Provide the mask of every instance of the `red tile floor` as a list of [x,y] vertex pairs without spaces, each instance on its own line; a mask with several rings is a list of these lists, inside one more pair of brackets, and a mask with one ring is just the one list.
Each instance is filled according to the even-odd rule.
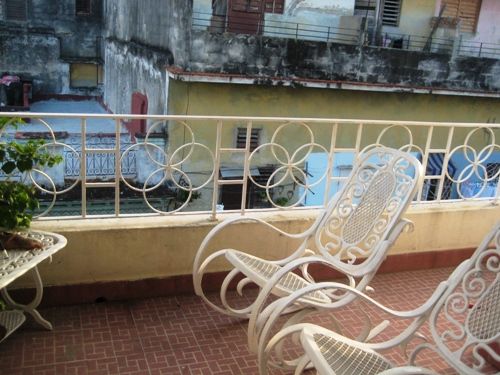
[[[48,308],[41,310],[42,314],[54,324],[54,331],[45,331],[28,322],[0,345],[0,375],[58,375],[115,374],[128,375],[143,374],[152,375],[169,374],[210,375],[257,374],[256,356],[247,350],[245,322],[222,315],[211,310],[196,296],[171,297]],[[375,289],[373,297],[394,308],[403,309],[416,307],[430,295],[438,283],[447,278],[452,268],[437,269],[377,275],[371,284]],[[432,353],[423,352],[420,364],[431,367],[443,375],[456,373]],[[357,309],[353,306],[337,314],[343,326],[349,330],[356,325]],[[397,350],[386,353],[395,363],[403,363],[403,357]],[[322,313],[312,318],[314,322],[328,322],[328,314]],[[272,374],[283,374],[279,370]]]

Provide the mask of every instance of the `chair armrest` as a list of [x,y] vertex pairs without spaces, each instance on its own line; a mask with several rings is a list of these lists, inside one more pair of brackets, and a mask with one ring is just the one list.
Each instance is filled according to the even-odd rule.
[[[251,223],[259,223],[285,237],[292,239],[305,239],[314,231],[317,221],[309,228],[305,232],[294,234],[286,232],[267,222],[261,219],[252,217],[245,217],[237,216],[239,217],[230,218],[218,223],[215,227],[210,230],[203,240],[198,249],[193,264],[193,281],[195,286],[195,290],[198,294],[200,286],[200,279],[199,271],[207,257],[205,253],[209,244],[213,237],[227,227],[233,224],[248,222]],[[288,259],[284,260],[288,262]]]
[[[285,310],[298,303],[306,304],[308,307],[332,310],[342,306],[350,302],[355,298],[359,298],[364,301],[371,304],[391,316],[398,319],[411,319],[412,321],[405,330],[396,336],[386,341],[377,343],[369,344],[373,349],[386,349],[399,345],[410,338],[425,321],[436,303],[446,290],[448,286],[446,282],[441,282],[434,292],[424,304],[412,310],[400,311],[389,308],[357,289],[341,283],[333,282],[321,282],[309,286],[295,292],[286,297],[280,298],[268,306],[263,312],[261,316],[257,314],[255,308],[252,312],[249,323],[249,334],[253,335],[253,345],[257,345],[259,353],[266,346],[273,328]],[[329,296],[328,290],[341,290],[351,295],[330,303],[320,303],[309,300],[305,301],[302,299],[304,295],[317,291],[322,291]],[[258,344],[254,343],[258,340]]]

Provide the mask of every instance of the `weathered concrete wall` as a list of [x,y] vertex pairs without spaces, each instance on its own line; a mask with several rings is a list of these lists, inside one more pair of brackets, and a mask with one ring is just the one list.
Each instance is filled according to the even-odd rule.
[[0,55],[0,72],[7,72],[18,75],[24,79],[33,79],[33,93],[60,93],[68,90],[69,86],[69,65],[59,60],[59,39],[55,36],[31,33],[20,31],[14,34],[0,31],[0,50],[7,52]]
[[[293,87],[278,87],[267,85],[218,84],[170,80],[170,88],[169,107],[172,114],[245,116],[296,117],[377,119],[391,121],[430,121],[445,122],[498,123],[500,119],[499,99],[494,98],[467,96],[435,95],[394,92],[369,92],[365,91]],[[196,133],[198,139],[205,131],[207,136],[211,133],[215,139],[215,131],[202,123],[202,133]],[[322,140],[328,145],[330,137]]]
[[[500,19],[500,2],[496,0],[482,0],[476,33],[470,36],[470,40],[473,40],[479,42],[493,43],[500,44],[500,28],[497,21]],[[487,46],[491,48],[495,48],[495,46]],[[497,44],[496,48],[498,48]]]
[[105,89],[104,101],[114,113],[131,113],[131,97],[133,92],[140,92],[148,97],[148,114],[166,114],[165,81],[165,66],[170,65],[177,65],[182,66],[186,65],[189,41],[192,1],[178,0],[166,2],[161,0],[149,0],[146,7],[143,1],[133,0],[128,1],[108,0],[106,4],[105,51]]
[[165,84],[166,78],[166,71],[164,67],[168,64],[172,57],[160,52],[154,52],[144,48],[140,45],[132,43],[125,43],[114,40],[107,40],[105,50],[105,78],[104,82],[105,88],[104,97],[104,101],[113,113],[131,113],[131,98],[133,92],[139,92],[146,95],[148,99],[148,114],[166,114],[165,110],[166,96]]
[[412,87],[429,87],[456,90],[475,90],[500,92],[500,60],[481,58],[467,58],[435,53],[343,45],[321,42],[314,42],[243,35],[217,34],[198,31],[192,31],[191,60],[187,70],[203,72],[236,74],[251,76],[262,76],[262,81],[266,83],[266,76],[274,77],[349,81],[373,84],[398,85]]
[[0,16],[1,21],[0,28],[0,72],[8,72],[12,74],[20,75],[22,79],[33,79],[33,94],[75,94],[96,95],[100,93],[100,89],[79,89],[71,88],[69,83],[69,62],[86,62],[90,60],[97,61],[99,56],[98,48],[101,31],[102,9],[100,0],[93,0],[92,4],[93,14],[84,16],[76,16],[74,0],[54,1],[46,0],[30,0],[28,4],[27,21],[16,21],[6,20],[5,11]]
[[167,2],[163,0],[147,0],[147,7],[143,0],[129,0],[125,2],[120,0],[106,0],[106,24],[105,37],[126,42],[130,41],[150,47],[152,51],[158,50],[171,53],[174,59],[173,64],[182,65],[186,62],[192,13],[192,0],[171,0]]

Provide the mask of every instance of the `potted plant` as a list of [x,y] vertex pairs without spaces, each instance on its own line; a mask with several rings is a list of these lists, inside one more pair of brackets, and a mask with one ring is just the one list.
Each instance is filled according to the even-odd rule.
[[[62,157],[51,153],[40,148],[45,142],[41,140],[29,140],[23,143],[12,140],[7,142],[0,142],[0,169],[6,176],[0,178],[0,250],[41,248],[41,244],[37,241],[29,239],[19,234],[18,231],[29,229],[34,211],[40,207],[33,184],[28,183],[28,172],[36,168],[51,167],[62,161]],[[15,129],[24,122],[20,119],[0,118],[0,137],[5,131],[9,125]]]

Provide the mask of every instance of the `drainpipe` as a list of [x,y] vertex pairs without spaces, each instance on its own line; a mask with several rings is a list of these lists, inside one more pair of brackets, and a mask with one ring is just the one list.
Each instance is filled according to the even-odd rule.
[[382,26],[381,19],[381,15],[384,3],[385,0],[376,0],[375,19],[374,32],[372,36],[372,40],[370,44],[380,46],[381,44],[381,32]]

